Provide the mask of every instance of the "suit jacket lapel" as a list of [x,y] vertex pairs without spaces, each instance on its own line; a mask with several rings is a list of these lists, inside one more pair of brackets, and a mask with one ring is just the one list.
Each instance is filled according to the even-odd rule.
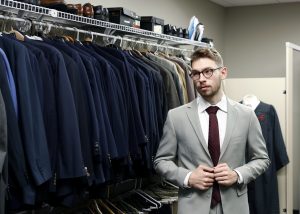
[[201,144],[209,156],[210,156],[207,145],[204,138],[202,131],[202,130],[199,119],[197,103],[197,99],[194,100],[194,101],[190,103],[187,107],[187,115],[190,122]]
[[221,148],[221,149],[220,160],[225,152],[228,145],[234,129],[236,122],[237,117],[236,116],[236,111],[234,111],[234,103],[228,99],[227,100],[227,109],[228,113],[227,114],[227,118],[226,131],[223,144]]

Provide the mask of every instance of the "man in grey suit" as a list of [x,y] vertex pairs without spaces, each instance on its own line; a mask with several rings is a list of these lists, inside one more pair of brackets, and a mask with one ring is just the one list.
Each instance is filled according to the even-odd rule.
[[[249,214],[249,209],[247,194],[247,184],[256,178],[266,170],[270,163],[265,143],[258,120],[253,110],[226,97],[221,87],[222,81],[227,77],[227,69],[223,64],[222,56],[213,48],[202,48],[195,51],[191,56],[192,70],[190,75],[198,92],[199,96],[192,102],[169,111],[164,127],[163,135],[155,158],[154,165],[156,171],[168,180],[179,186],[178,213],[191,214]],[[215,108],[217,112],[207,114],[207,107]],[[215,119],[210,120],[213,115]]]

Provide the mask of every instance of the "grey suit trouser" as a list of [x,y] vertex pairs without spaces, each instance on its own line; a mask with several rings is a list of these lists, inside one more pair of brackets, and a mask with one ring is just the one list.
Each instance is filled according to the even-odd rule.
[[210,209],[210,210],[209,214],[223,214],[222,205],[221,203],[218,203],[214,208]]

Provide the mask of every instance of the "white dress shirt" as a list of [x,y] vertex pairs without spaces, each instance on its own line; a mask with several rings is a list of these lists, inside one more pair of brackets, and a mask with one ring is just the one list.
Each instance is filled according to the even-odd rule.
[[[223,93],[223,95],[220,101],[215,105],[213,105],[219,107],[219,109],[217,112],[218,125],[219,129],[220,149],[221,150],[224,140],[226,131],[227,115],[227,100],[225,95]],[[198,110],[198,114],[200,123],[202,130],[202,131],[206,144],[208,144],[208,140],[209,122],[209,115],[206,111],[206,109],[212,105],[202,98],[203,97],[199,96],[197,98]],[[192,172],[189,172],[185,178],[184,182],[184,186],[188,188],[188,181],[190,176]],[[242,183],[242,178],[240,172],[236,171],[238,173],[239,177],[238,183]]]

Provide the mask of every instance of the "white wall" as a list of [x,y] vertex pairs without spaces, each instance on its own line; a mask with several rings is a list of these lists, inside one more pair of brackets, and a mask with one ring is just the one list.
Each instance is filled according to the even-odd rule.
[[101,5],[104,7],[122,7],[126,8],[135,12],[141,16],[155,16],[164,19],[166,24],[170,24],[175,25],[179,27],[188,27],[190,19],[194,15],[205,25],[205,29],[204,36],[212,38],[216,41],[215,43],[216,47],[222,51],[224,46],[223,41],[224,24],[225,16],[225,8],[218,5],[207,0],[184,0],[186,1],[178,0],[153,0],[149,1],[143,0],[92,0],[89,1],[85,0],[67,0],[66,3],[83,3],[89,2],[94,5]]
[[300,29],[299,25],[300,17],[300,3],[289,3],[287,4],[280,4],[259,6],[237,7],[227,8],[226,13],[224,51],[224,59],[226,64],[229,68],[229,76],[242,78],[243,77],[285,77],[285,41],[292,42],[296,44],[300,44]]

